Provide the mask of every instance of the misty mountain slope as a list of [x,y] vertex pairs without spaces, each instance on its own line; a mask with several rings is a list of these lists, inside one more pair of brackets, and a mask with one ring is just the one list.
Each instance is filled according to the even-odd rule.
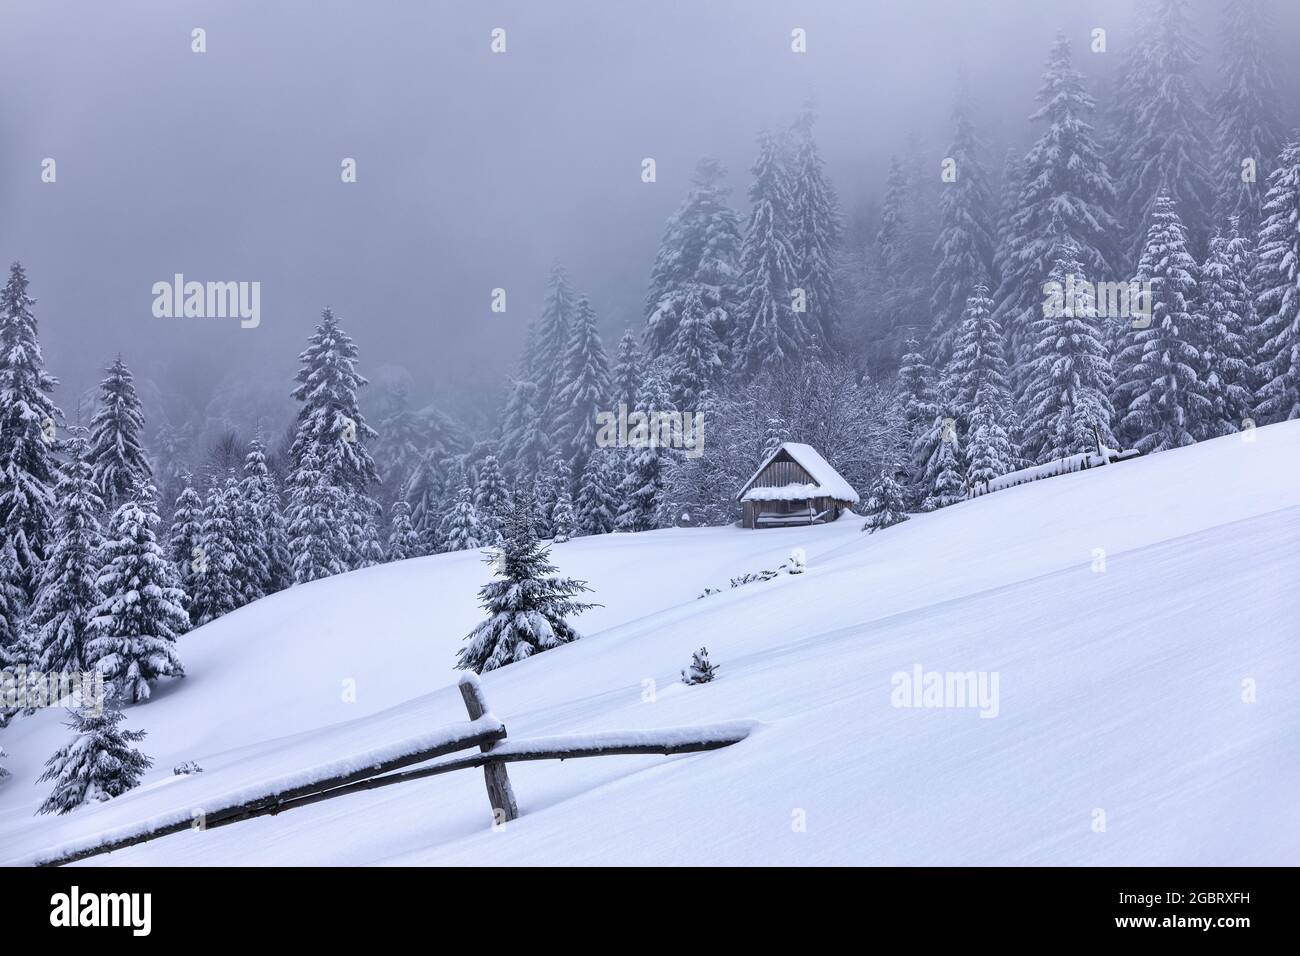
[[[584,640],[485,676],[486,695],[512,737],[754,719],[764,725],[742,744],[707,754],[515,764],[509,770],[523,816],[494,832],[481,774],[474,770],[351,796],[217,830],[183,833],[88,863],[829,863],[1278,864],[1300,860],[1294,743],[1300,733],[1300,599],[1294,585],[1300,565],[1300,421],[1096,470],[1039,482],[950,507],[868,537],[852,517],[830,526],[750,532],[725,527],[579,539],[553,549],[561,571],[588,579],[604,606],[578,619]],[[487,570],[470,555],[447,555],[349,574],[270,597],[185,637],[180,648],[189,676],[127,714],[157,765],[137,791],[57,819],[32,817],[47,785],[33,785],[42,761],[64,738],[54,712],[16,721],[2,736],[15,775],[0,788],[0,842],[5,860],[213,801],[215,797],[466,718],[450,666],[462,638],[479,616],[474,595]],[[923,670],[997,673],[996,717],[970,710],[893,707],[893,674]],[[696,594],[741,572],[776,566],[796,545],[808,551],[808,572],[697,599]],[[688,688],[675,679],[702,643],[721,670],[717,682]],[[171,766],[193,758],[206,773],[174,779]],[[342,683],[355,679],[357,703],[342,703]],[[1243,680],[1258,688],[1255,703],[1243,701]]]

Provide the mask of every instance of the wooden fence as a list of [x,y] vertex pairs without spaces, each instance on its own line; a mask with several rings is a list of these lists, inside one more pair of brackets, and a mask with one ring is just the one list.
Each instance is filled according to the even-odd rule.
[[[746,738],[755,725],[750,721],[735,721],[708,726],[570,735],[507,741],[506,727],[491,714],[480,682],[473,674],[465,674],[458,685],[471,722],[444,728],[433,743],[425,743],[348,773],[334,773],[309,781],[203,812],[201,826],[188,817],[88,846],[74,846],[47,851],[35,860],[37,866],[57,866],[193,829],[207,830],[308,805],[350,794],[481,766],[496,825],[518,818],[519,812],[505,764],[512,762],[639,754],[674,754],[709,751],[732,745]],[[476,748],[478,752],[412,769],[401,769]]]

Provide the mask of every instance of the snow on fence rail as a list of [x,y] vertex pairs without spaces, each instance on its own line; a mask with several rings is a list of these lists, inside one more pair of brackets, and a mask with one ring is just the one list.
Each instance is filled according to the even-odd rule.
[[1101,453],[1084,452],[1016,471],[985,481],[972,484],[968,491],[968,498],[973,498],[1033,481],[1088,469],[1127,460],[1139,456],[1140,452],[1135,449],[1120,451],[1104,448]]
[[[462,676],[458,685],[471,720],[287,777],[220,797],[216,810],[202,810],[202,820],[196,824],[195,811],[184,809],[41,852],[27,862],[37,866],[58,866],[192,829],[205,830],[317,803],[335,797],[481,766],[496,824],[515,819],[520,815],[504,764],[511,762],[638,754],[677,754],[715,750],[744,740],[758,725],[753,721],[732,721],[712,725],[552,736],[506,741],[506,727],[490,712],[478,677],[468,673]],[[400,769],[477,747],[479,752],[408,770]]]

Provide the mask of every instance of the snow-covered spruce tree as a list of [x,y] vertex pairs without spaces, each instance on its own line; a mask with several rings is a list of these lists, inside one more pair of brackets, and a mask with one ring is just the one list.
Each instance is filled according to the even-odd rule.
[[1261,422],[1281,421],[1300,417],[1300,227],[1300,137],[1283,149],[1276,168],[1270,176],[1258,251],[1255,283],[1259,321],[1258,389],[1256,415]]
[[556,567],[549,562],[548,550],[534,536],[531,516],[525,503],[515,502],[506,518],[500,556],[492,560],[499,566],[495,577],[479,590],[480,604],[489,616],[466,637],[466,645],[458,653],[457,668],[478,673],[493,670],[579,638],[578,633],[567,620],[594,605],[576,600],[577,595],[591,590],[583,581],[555,576]]
[[925,469],[922,479],[922,486],[925,496],[921,503],[922,511],[932,511],[955,503],[965,498],[965,487],[961,449],[955,435],[950,432],[946,424],[937,420],[934,431],[940,436],[938,440],[931,443],[932,449],[925,461]]
[[[25,662],[27,654],[22,641],[22,624],[25,614],[25,596],[20,585],[21,571],[12,541],[4,539],[0,541],[0,669],[10,668]],[[0,708],[0,726],[4,726],[3,712]]]
[[[290,447],[290,549],[296,563],[308,545],[295,539],[292,528],[308,528],[314,524],[295,513],[310,498],[319,506],[319,497],[307,489],[308,481],[305,472],[309,458],[316,483],[324,482],[337,490],[341,506],[337,514],[363,513],[369,506],[368,490],[378,479],[377,470],[366,443],[376,437],[376,433],[366,422],[359,407],[358,390],[368,382],[355,369],[358,352],[351,338],[344,332],[328,307],[299,359],[301,364],[292,397],[303,403],[297,418],[295,437]],[[346,571],[357,557],[351,553],[351,537],[343,530],[344,549],[337,557],[339,565]],[[306,562],[318,570],[324,566],[317,560]]]
[[675,408],[694,411],[702,408],[708,396],[720,382],[722,373],[721,346],[704,310],[703,302],[697,292],[692,290],[687,295],[672,349],[670,378],[671,394]]
[[575,298],[566,271],[556,262],[550,272],[543,310],[535,330],[533,349],[523,376],[538,385],[538,407],[549,420],[556,410],[554,403],[559,390],[563,385],[564,358],[569,344],[575,304]]
[[[637,426],[629,434],[629,445],[637,438],[637,444],[630,448],[627,459],[627,471],[618,489],[619,507],[616,519],[616,529],[625,532],[649,531],[659,526],[657,511],[663,486],[664,460],[669,452],[659,445],[659,433],[651,434],[648,426]],[[655,363],[648,371],[635,409],[646,414],[671,410],[671,399],[666,372],[661,361]]]
[[31,661],[42,671],[85,672],[89,662],[86,649],[95,609],[104,598],[96,583],[99,556],[103,541],[98,516],[103,509],[93,477],[83,428],[73,428],[64,445],[65,460],[60,467],[55,493],[58,518],[53,530],[53,546],[41,569],[36,601],[31,607],[25,626]]
[[88,662],[103,675],[111,697],[132,705],[150,698],[150,684],[161,677],[181,677],[185,673],[174,648],[177,637],[189,628],[189,619],[183,607],[185,595],[178,585],[178,575],[155,538],[154,528],[158,522],[153,487],[138,485],[133,494],[114,513],[102,555],[103,566],[95,583],[105,598],[94,611],[90,641],[87,645]]
[[439,534],[445,551],[453,551],[477,549],[492,544],[496,538],[493,529],[485,527],[473,502],[471,489],[465,485],[457,495],[455,505],[443,520]]
[[1022,376],[1024,387],[1021,409],[1023,452],[1028,461],[1041,463],[1096,449],[1093,428],[1109,448],[1117,444],[1110,425],[1114,415],[1110,397],[1114,382],[1094,297],[1073,244],[1066,240],[1058,246],[1049,280],[1061,291],[1060,301],[1050,301],[1028,330],[1028,363]]
[[612,374],[610,403],[612,409],[616,410],[619,403],[623,403],[629,408],[633,407],[640,390],[644,365],[644,360],[638,348],[635,336],[629,331],[624,333],[619,342],[615,366]]
[[[646,349],[651,359],[670,353],[688,292],[698,293],[717,336],[728,346],[735,323],[738,268],[742,239],[739,219],[727,202],[728,189],[722,185],[726,171],[716,159],[701,159],[694,170],[690,193],[668,221],[652,270],[646,305],[647,324],[645,332]],[[639,389],[639,375],[634,381],[616,381],[615,405],[620,399],[631,406]],[[624,359],[620,345],[620,362]]]
[[[294,582],[299,584],[346,572],[353,543],[350,539],[351,525],[347,518],[351,502],[343,490],[326,478],[338,467],[318,461],[316,450],[308,452],[294,473],[297,484],[291,489],[292,499],[287,533],[291,546]],[[210,555],[208,575],[218,567]]]
[[551,521],[552,539],[555,543],[563,543],[567,541],[575,534],[576,520],[572,498],[567,490],[563,490],[558,497],[553,508]]
[[375,449],[376,466],[386,489],[401,489],[429,445],[429,429],[427,419],[410,407],[406,382],[399,379],[385,390],[384,399],[378,421],[378,439]]
[[900,285],[908,267],[905,238],[907,229],[906,217],[908,181],[902,165],[896,156],[891,156],[888,177],[880,214],[880,225],[875,240],[877,268],[880,274],[881,288],[887,303]]
[[1187,0],[1155,0],[1134,55],[1142,64],[1126,78],[1125,98],[1132,118],[1123,131],[1128,138],[1118,142],[1117,169],[1126,224],[1130,232],[1129,261],[1141,255],[1153,220],[1154,204],[1160,195],[1171,199],[1187,229],[1190,250],[1199,255],[1207,239],[1215,195],[1207,164],[1212,155],[1207,131],[1211,121],[1205,105],[1209,98],[1198,77],[1199,45],[1194,36]]
[[980,147],[963,98],[954,110],[954,137],[946,158],[952,160],[952,177],[944,179],[939,201],[940,231],[934,250],[937,260],[932,284],[934,291],[929,304],[933,323],[927,336],[936,365],[945,365],[951,353],[953,338],[972,290],[992,282],[995,243],[992,219],[992,203],[986,174],[979,158]]
[[196,568],[202,565],[202,525],[204,514],[204,502],[192,486],[186,474],[184,488],[176,500],[173,510],[173,518],[168,539],[168,554],[178,573],[179,586],[185,596],[185,607],[192,625],[197,623],[194,613],[193,593],[195,586]]
[[1203,378],[1201,319],[1191,310],[1197,295],[1197,264],[1188,251],[1185,232],[1171,198],[1159,197],[1152,211],[1152,222],[1135,281],[1151,285],[1151,317],[1129,321],[1115,365],[1116,382],[1112,401],[1119,419],[1118,437],[1147,454],[1193,443],[1211,432],[1214,409]]
[[[1241,233],[1253,241],[1262,221],[1265,186],[1284,142],[1279,95],[1274,72],[1267,50],[1272,28],[1264,0],[1227,0],[1222,63],[1224,85],[1214,101],[1216,161],[1214,175],[1216,223],[1225,223],[1235,216]],[[1252,175],[1244,175],[1253,162]]]
[[420,539],[411,522],[410,507],[405,499],[399,498],[393,504],[390,510],[390,530],[386,551],[386,560],[392,562],[405,560],[419,556],[423,553]]
[[195,626],[208,623],[242,606],[244,591],[239,565],[240,547],[238,539],[240,531],[236,515],[237,484],[232,474],[223,482],[214,477],[205,499],[197,548],[199,555],[191,561],[193,573],[190,579],[190,617]]
[[837,341],[836,317],[837,305],[834,280],[836,252],[842,235],[835,193],[825,174],[812,132],[816,117],[811,104],[805,104],[793,129],[795,140],[791,189],[790,233],[795,271],[794,287],[803,290],[805,311],[803,318],[805,327],[817,337],[823,348],[828,348]]
[[863,530],[873,533],[908,519],[905,491],[895,478],[898,469],[896,465],[887,465],[881,469],[870,490],[866,505],[866,514],[868,519],[863,526]]
[[595,446],[596,414],[606,409],[610,384],[608,363],[598,330],[595,315],[585,295],[576,302],[569,344],[563,359],[563,385],[557,396],[554,420],[556,424],[555,443],[574,463],[579,470]]
[[1209,255],[1200,268],[1199,297],[1195,307],[1202,318],[1205,340],[1202,345],[1202,367],[1207,371],[1204,379],[1209,398],[1214,406],[1210,437],[1234,433],[1242,428],[1253,412],[1254,396],[1251,386],[1252,352],[1248,325],[1250,290],[1236,268],[1227,237],[1217,235],[1210,241]]
[[534,518],[534,527],[539,537],[550,537],[552,533],[552,518],[554,508],[561,494],[570,492],[572,482],[572,470],[567,457],[558,450],[550,457],[535,483],[535,494],[533,510]]
[[1042,105],[1029,119],[1046,123],[1047,128],[1023,160],[1019,172],[1023,186],[1016,209],[1007,226],[1006,248],[1002,251],[996,315],[1009,341],[1012,362],[1023,363],[1028,351],[1028,328],[1041,312],[1044,283],[1055,263],[1053,258],[1059,242],[1067,238],[1074,242],[1083,271],[1099,282],[1114,274],[1114,243],[1120,227],[1110,212],[1116,193],[1087,118],[1094,110],[1094,100],[1084,89],[1082,75],[1072,67],[1069,41],[1059,33],[1051,49],[1038,101]]
[[552,443],[540,403],[538,386],[533,382],[523,378],[511,383],[508,397],[503,412],[499,447],[508,453],[507,470],[515,480],[528,481],[535,479],[552,450]]
[[494,455],[488,455],[480,462],[477,481],[474,492],[474,505],[489,537],[493,538],[498,535],[510,506],[510,493],[497,459]]
[[447,501],[454,502],[455,493],[459,486],[459,476],[455,484],[449,486],[440,462],[430,450],[421,457],[401,490],[401,498],[410,505],[412,526],[420,541],[420,554],[429,554],[437,552],[439,543],[438,526],[447,508]]
[[987,481],[1015,470],[1019,456],[1007,429],[1003,423],[1006,413],[1005,396],[990,386],[981,386],[977,391],[968,419],[966,441],[963,450],[966,461],[966,485]]
[[691,664],[681,671],[683,684],[694,685],[710,682],[717,678],[718,667],[709,661],[707,647],[702,647],[693,654]]
[[239,485],[238,520],[241,528],[257,524],[247,535],[247,547],[254,553],[247,559],[250,565],[248,601],[288,587],[293,582],[292,565],[279,490],[267,464],[264,441],[259,437],[251,441],[243,468],[243,477]]
[[383,509],[377,502],[367,496],[359,496],[353,499],[354,508],[347,514],[349,549],[352,558],[351,565],[354,569],[373,566],[384,563],[386,559],[386,552],[382,539]]
[[99,403],[90,427],[90,457],[95,481],[106,510],[110,513],[131,497],[136,486],[150,482],[153,474],[142,444],[144,417],[131,372],[119,357],[105,370],[106,376],[99,386]]
[[765,132],[759,139],[759,156],[753,168],[755,180],[749,194],[753,207],[741,252],[739,286],[739,361],[748,375],[753,376],[765,369],[776,369],[797,358],[811,340],[801,314],[794,313],[791,290],[796,284],[794,254],[788,238],[790,203],[789,185],[782,161],[779,139]]
[[897,395],[903,421],[903,443],[910,456],[907,478],[910,501],[919,505],[925,495],[920,491],[924,472],[924,459],[917,461],[916,453],[933,427],[939,406],[935,385],[936,375],[919,350],[919,342],[909,338],[906,353],[901,360],[897,380]]
[[951,387],[956,416],[964,432],[968,434],[971,419],[981,391],[989,413],[1005,423],[1009,418],[1011,403],[1002,331],[993,313],[993,303],[985,286],[977,285],[966,302],[953,342],[951,360],[946,369],[945,376]]
[[595,451],[589,458],[581,476],[580,485],[576,506],[576,528],[578,534],[589,535],[609,533],[614,530],[618,506],[616,492],[622,477],[619,470],[620,456],[617,450],[603,449]]
[[39,781],[55,783],[53,791],[37,812],[65,814],[88,802],[104,801],[120,795],[139,785],[141,775],[152,766],[152,760],[133,746],[147,736],[144,730],[127,730],[119,726],[125,718],[121,711],[105,709],[98,717],[69,710],[70,720],[66,726],[75,732],[74,739],[51,756]]
[[34,601],[42,564],[51,545],[55,521],[54,492],[56,466],[54,428],[62,422],[62,413],[49,397],[58,382],[46,370],[38,339],[38,325],[32,309],[35,300],[27,293],[28,281],[21,264],[14,262],[0,297],[0,535],[12,542],[19,567],[18,583],[28,602]]

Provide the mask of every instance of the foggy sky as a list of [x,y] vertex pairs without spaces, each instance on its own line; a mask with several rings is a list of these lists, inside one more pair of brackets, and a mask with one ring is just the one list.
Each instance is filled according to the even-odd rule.
[[[882,191],[890,153],[903,153],[912,134],[937,169],[950,135],[949,116],[962,64],[991,173],[999,171],[1006,145],[1028,145],[1035,132],[1026,122],[1053,33],[1065,28],[1095,96],[1132,43],[1132,0],[911,0],[907,2],[717,2],[542,0],[527,2],[72,2],[0,0],[0,261],[21,260],[28,268],[48,364],[64,383],[56,396],[71,418],[76,396],[119,351],[138,376],[202,407],[216,381],[240,369],[270,395],[287,394],[298,354],[325,304],[332,306],[359,345],[363,374],[394,364],[410,370],[417,400],[436,399],[459,410],[498,401],[503,376],[514,368],[526,323],[539,312],[547,270],[557,258],[592,300],[610,351],[624,328],[642,329],[644,290],[664,222],[685,194],[696,159],[715,155],[729,167],[733,204],[743,213],[756,132],[787,125],[809,94],[818,102],[817,140],[845,212]],[[231,319],[154,319],[150,286],[179,272],[188,279],[261,281],[262,325],[247,330]],[[1207,83],[1217,85],[1217,3],[1201,23]],[[1107,28],[1109,52],[1088,52],[1089,30]],[[358,183],[339,182],[343,157],[358,160]],[[508,52],[489,52],[492,28],[506,28]],[[507,289],[508,312],[489,311],[492,288]],[[206,28],[208,53],[190,52],[193,27]],[[808,53],[789,50],[793,27],[807,30]],[[58,183],[39,181],[44,157],[57,160]],[[642,157],[657,160],[658,182],[640,181]],[[1291,108],[1298,100],[1293,71],[1281,92]],[[1293,8],[1278,32],[1298,36]]]

